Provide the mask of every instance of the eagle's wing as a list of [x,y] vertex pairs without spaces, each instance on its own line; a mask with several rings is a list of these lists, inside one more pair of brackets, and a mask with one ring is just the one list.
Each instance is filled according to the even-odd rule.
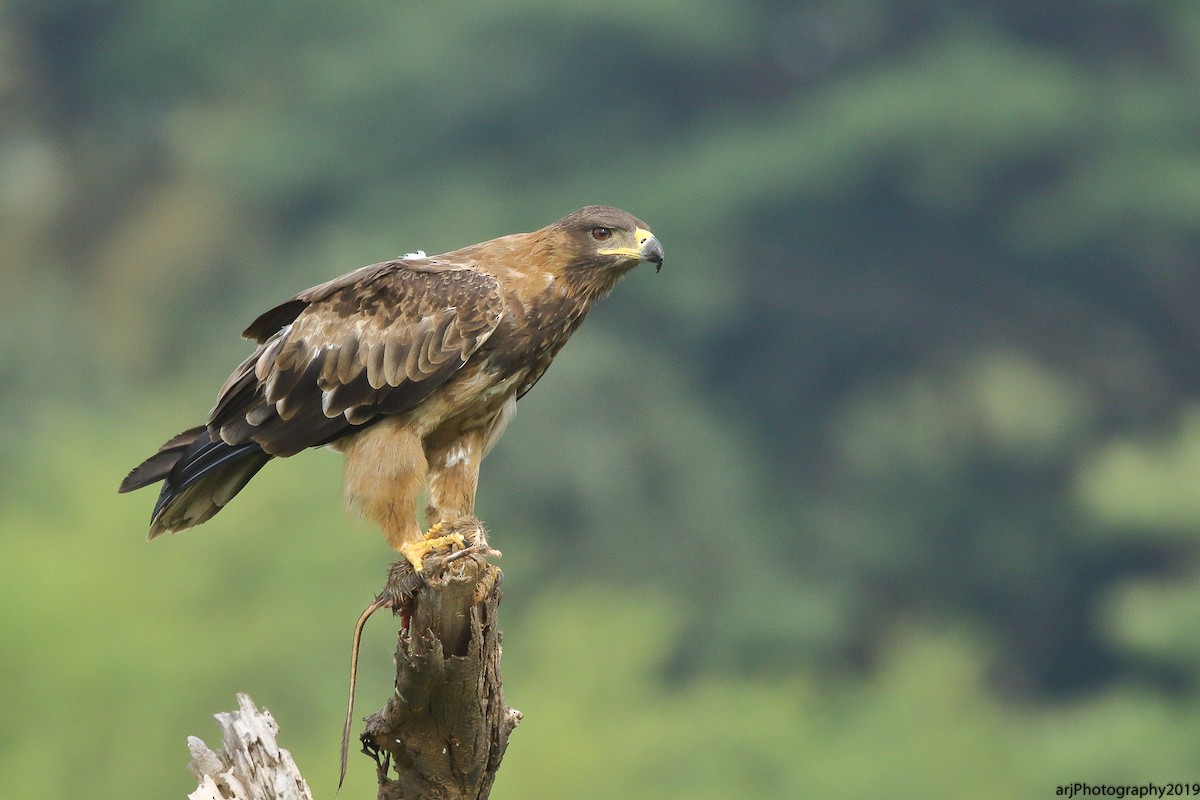
[[467,362],[498,326],[505,308],[498,280],[463,265],[428,259],[408,259],[369,266],[304,292],[261,315],[243,334],[258,341],[260,346],[233,372],[222,388],[207,423],[211,436],[231,445],[254,441],[269,455],[288,456],[306,448],[331,442],[381,415],[404,412],[421,402]]

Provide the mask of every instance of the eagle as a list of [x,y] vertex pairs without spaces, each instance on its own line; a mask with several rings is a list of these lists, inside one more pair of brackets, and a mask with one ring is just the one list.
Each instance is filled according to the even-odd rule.
[[[461,533],[440,534],[473,517],[480,465],[514,414],[517,401],[533,387],[597,300],[607,295],[623,275],[644,261],[661,269],[664,251],[645,223],[619,208],[588,205],[532,233],[511,234],[435,256],[418,253],[361,268],[302,292],[260,315],[242,334],[258,345],[224,382],[206,422],[172,437],[123,479],[119,493],[162,482],[150,519],[148,539],[200,525],[226,506],[269,461],[326,445],[344,456],[343,496],[348,505],[379,526],[389,543],[419,571],[429,551],[464,544]],[[424,533],[417,514],[420,496],[426,497]]]

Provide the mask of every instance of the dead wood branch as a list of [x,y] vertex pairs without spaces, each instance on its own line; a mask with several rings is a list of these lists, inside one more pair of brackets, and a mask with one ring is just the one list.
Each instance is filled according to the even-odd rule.
[[213,752],[198,737],[189,737],[188,744],[193,757],[187,768],[199,781],[198,788],[187,796],[192,800],[312,800],[312,795],[289,752],[279,747],[277,742],[278,726],[267,709],[259,711],[247,694],[239,693],[237,697],[239,708],[235,711],[215,714],[215,718],[223,731],[223,750]]

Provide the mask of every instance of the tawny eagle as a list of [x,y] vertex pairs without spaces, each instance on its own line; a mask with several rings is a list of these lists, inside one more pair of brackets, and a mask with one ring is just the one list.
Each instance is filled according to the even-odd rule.
[[[436,256],[417,254],[365,267],[303,292],[259,316],[242,334],[259,345],[228,377],[205,424],[181,432],[128,474],[119,492],[163,482],[151,516],[149,538],[199,525],[220,511],[271,458],[292,456],[308,448],[328,445],[344,454],[344,497],[381,528],[389,542],[420,570],[423,554],[455,537],[432,535],[473,514],[480,463],[514,414],[516,402],[534,386],[596,300],[606,295],[622,275],[643,261],[662,265],[663,249],[644,223],[621,209],[589,205],[535,232],[512,234]],[[430,532],[423,536],[416,509],[423,491]]]

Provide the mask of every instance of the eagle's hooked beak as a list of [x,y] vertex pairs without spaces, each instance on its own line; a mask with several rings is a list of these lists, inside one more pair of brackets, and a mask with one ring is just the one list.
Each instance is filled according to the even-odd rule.
[[664,252],[662,246],[651,232],[641,227],[634,230],[634,236],[638,246],[636,249],[628,247],[617,247],[599,250],[598,252],[605,255],[625,255],[643,261],[654,263],[656,267],[656,272],[660,271],[664,260]]
[[649,231],[638,227],[635,231],[635,236],[639,246],[639,257],[644,261],[655,263],[656,273],[661,270],[664,259],[664,250],[655,236]]

